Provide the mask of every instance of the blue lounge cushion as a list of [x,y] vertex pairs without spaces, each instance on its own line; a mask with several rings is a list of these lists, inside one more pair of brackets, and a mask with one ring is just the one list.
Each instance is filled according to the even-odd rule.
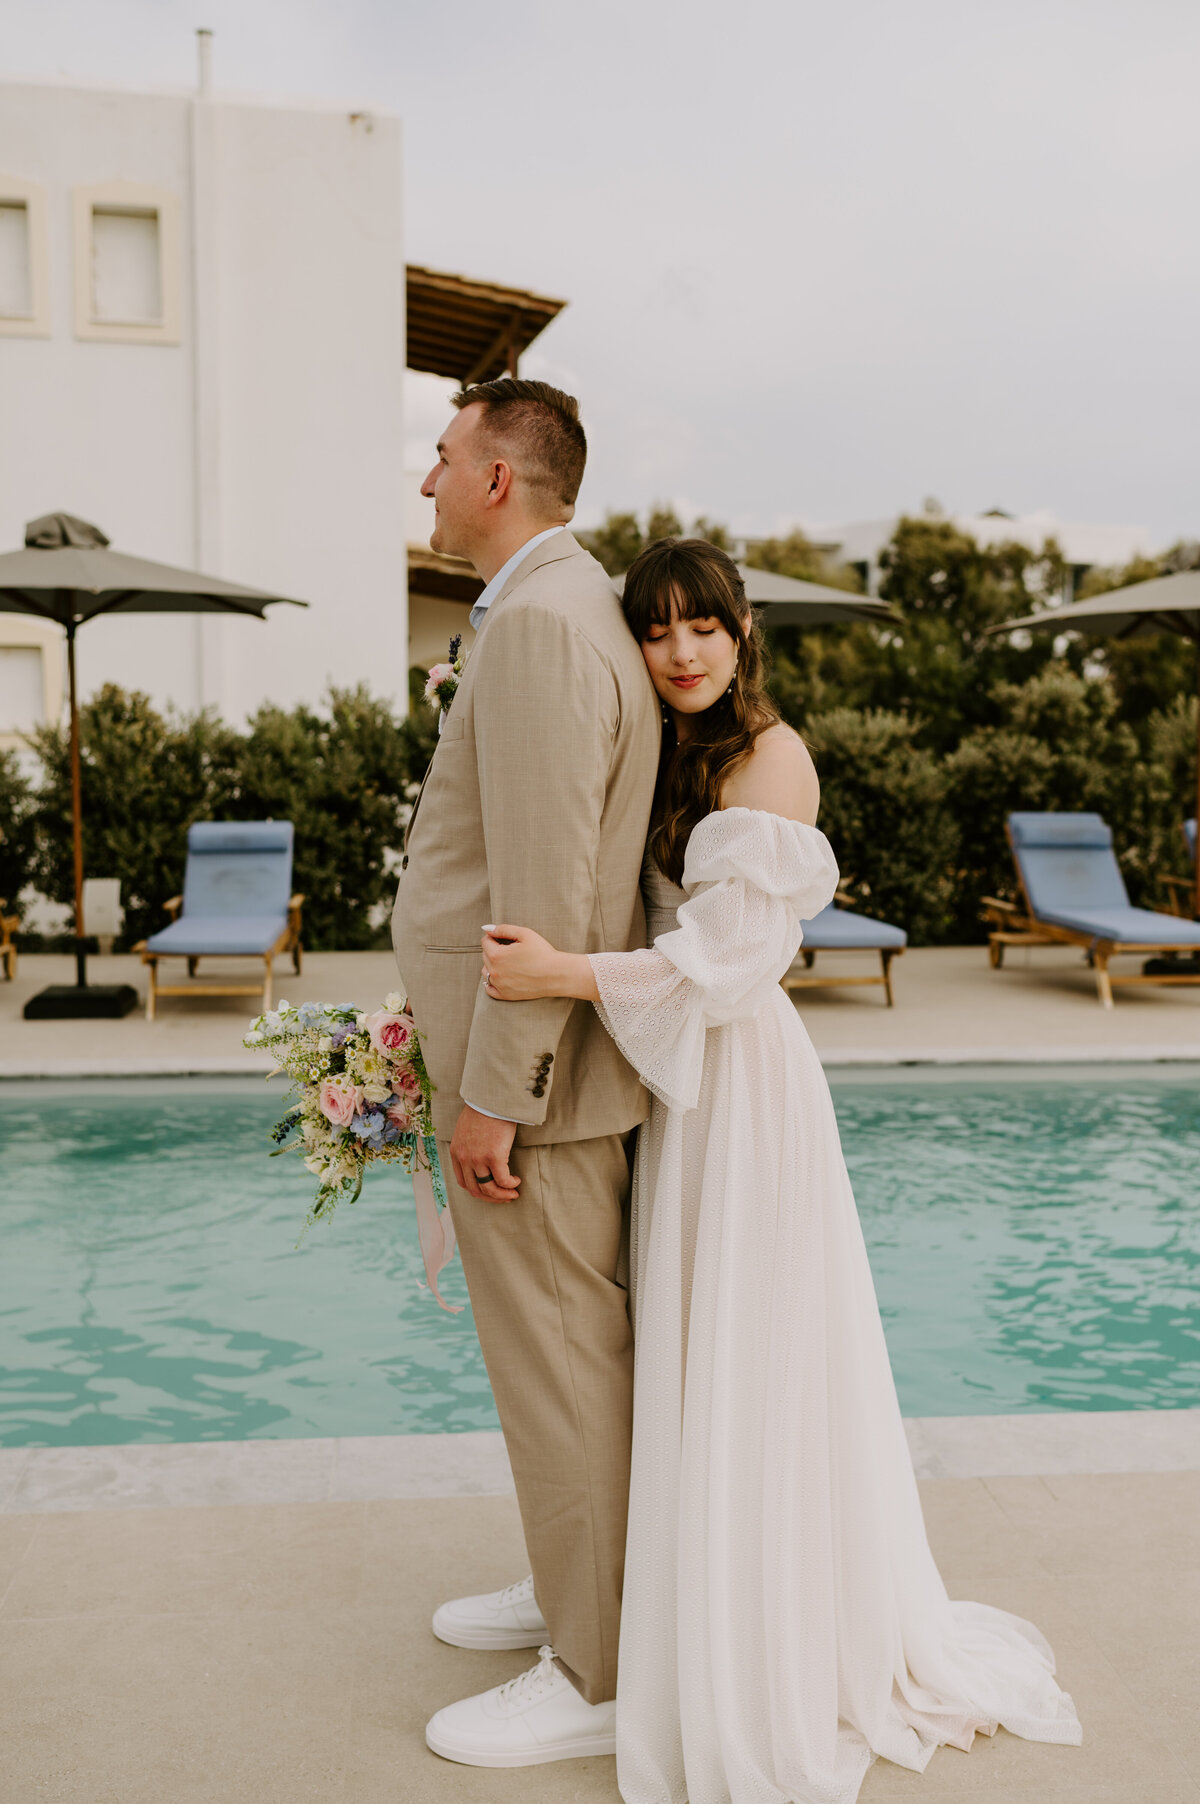
[[1127,906],[1122,908],[1060,912],[1038,911],[1038,918],[1050,924],[1068,928],[1101,939],[1140,945],[1188,946],[1200,948],[1200,922],[1191,922],[1174,915]]
[[286,913],[291,892],[293,837],[292,822],[200,822],[189,828],[187,862],[184,885],[183,918],[198,926],[200,919],[263,917]]
[[808,951],[846,949],[898,949],[907,946],[906,930],[830,904],[809,921],[803,923],[803,947]]
[[1012,813],[1008,820],[1015,855],[1031,910],[1037,919],[1100,939],[1138,944],[1200,945],[1200,924],[1183,922],[1178,917],[1132,906],[1113,848],[1111,831],[1098,814]]
[[148,939],[147,950],[152,953],[181,956],[264,955],[276,943],[288,923],[284,912],[273,914],[250,913],[192,917],[185,915]]

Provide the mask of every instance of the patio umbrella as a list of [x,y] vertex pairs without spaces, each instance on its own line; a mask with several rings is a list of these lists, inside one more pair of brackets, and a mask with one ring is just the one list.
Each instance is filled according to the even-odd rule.
[[[889,604],[874,598],[812,582],[799,580],[744,565],[738,565],[748,603],[762,610],[762,625],[769,627],[794,625],[806,628],[833,623],[849,623],[865,619],[895,619]],[[613,579],[619,592],[624,588],[624,575]]]
[[75,641],[79,628],[94,618],[116,613],[220,612],[262,618],[267,605],[292,599],[109,550],[109,540],[99,528],[62,512],[38,518],[26,526],[24,549],[0,556],[0,611],[31,615],[57,622],[66,634],[69,698],[74,860],[76,985],[51,986],[29,1000],[24,1011],[26,1018],[116,1017],[128,1013],[138,999],[132,985],[90,986],[87,981],[83,883],[82,807]]
[[[1197,811],[1200,818],[1200,571],[1184,571],[1158,578],[1005,623],[990,630],[994,633],[1009,632],[1019,628],[1051,628],[1057,632],[1069,629],[1123,639],[1158,632],[1170,632],[1189,640],[1197,649]],[[1200,919],[1200,838],[1198,834],[1194,895],[1195,913]]]

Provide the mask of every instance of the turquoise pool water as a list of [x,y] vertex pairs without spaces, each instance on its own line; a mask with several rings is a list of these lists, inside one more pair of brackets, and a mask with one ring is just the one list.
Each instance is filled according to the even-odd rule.
[[[469,1311],[451,1319],[422,1292],[410,1187],[398,1172],[369,1177],[361,1201],[293,1250],[312,1186],[298,1161],[265,1158],[280,1091],[248,1079],[0,1084],[0,1445],[60,1445],[454,1431],[498,1426]],[[905,1414],[926,1415],[1200,1406],[1200,1342],[1195,1309],[1200,1246],[1200,1085],[1196,1069],[1168,1067],[1062,1076],[932,1072],[834,1079],[834,1092]],[[467,1299],[457,1261],[444,1284],[449,1301]]]

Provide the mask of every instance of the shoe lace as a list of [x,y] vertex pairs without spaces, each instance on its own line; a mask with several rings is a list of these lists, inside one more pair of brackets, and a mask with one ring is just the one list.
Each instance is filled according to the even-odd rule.
[[558,1675],[554,1662],[555,1657],[553,1647],[544,1644],[539,1650],[539,1664],[499,1687],[499,1698],[505,1704],[517,1704],[530,1702],[544,1694]]
[[506,1587],[499,1594],[498,1603],[501,1607],[533,1600],[533,1579],[531,1574],[524,1579]]

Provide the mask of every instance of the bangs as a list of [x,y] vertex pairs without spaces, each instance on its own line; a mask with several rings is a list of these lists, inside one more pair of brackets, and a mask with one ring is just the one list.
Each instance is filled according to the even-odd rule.
[[626,577],[622,606],[632,634],[642,641],[652,628],[665,628],[673,619],[688,620],[717,619],[736,641],[744,637],[742,622],[747,611],[743,583],[731,558],[705,540],[661,540],[647,548],[632,565]]

